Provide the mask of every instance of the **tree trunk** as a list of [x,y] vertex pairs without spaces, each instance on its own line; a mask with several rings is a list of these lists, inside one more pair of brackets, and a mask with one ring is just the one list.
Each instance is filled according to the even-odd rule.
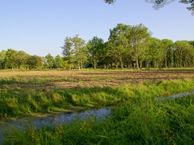
[[140,60],[140,70],[142,68],[143,64],[142,60],[141,62]]
[[136,62],[136,68],[139,69],[139,61],[137,57]]
[[122,70],[123,68],[123,62],[121,57],[120,59],[120,64]]
[[93,68],[96,69],[97,67],[97,63],[95,62],[93,62]]
[[165,54],[165,68],[169,67],[167,65],[167,56]]
[[146,61],[146,68],[149,68],[149,61]]
[[81,67],[81,66],[78,62],[78,68],[80,71]]

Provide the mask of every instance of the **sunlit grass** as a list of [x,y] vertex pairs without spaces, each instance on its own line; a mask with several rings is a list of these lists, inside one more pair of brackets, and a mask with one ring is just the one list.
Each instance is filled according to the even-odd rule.
[[14,129],[7,133],[4,144],[23,145],[42,145],[46,144],[51,145],[71,145],[82,144],[86,145],[95,144],[110,144],[123,145],[128,144],[132,145],[145,144],[193,144],[194,124],[193,116],[194,112],[194,97],[188,97],[175,100],[161,102],[155,97],[163,97],[178,93],[190,91],[194,89],[194,81],[192,73],[169,73],[143,72],[137,73],[134,71],[119,71],[115,70],[109,71],[91,70],[76,71],[72,73],[72,71],[54,71],[27,71],[23,72],[19,71],[15,72],[6,71],[0,72],[0,120],[29,116],[36,116],[51,113],[71,111],[77,111],[94,108],[98,108],[110,106],[114,108],[110,117],[104,120],[96,120],[94,117],[84,121],[76,121],[69,125],[63,125],[35,130],[32,126],[25,131]]
[[169,96],[169,95],[185,91],[191,91],[194,87],[194,80],[172,80],[170,81],[159,81],[151,82],[147,81],[140,83],[131,83],[117,87],[106,87],[80,88],[58,89],[48,89],[43,87],[42,89],[27,88],[25,89],[21,88],[13,89],[8,87],[0,90],[0,118],[27,116],[31,115],[55,112],[58,110],[63,111],[61,110],[66,110],[75,111],[78,109],[97,108],[107,106],[116,106],[130,102],[132,98],[144,97],[147,98],[152,97]]
[[94,117],[84,121],[76,121],[68,125],[63,125],[52,127],[44,128],[37,130],[30,128],[25,131],[16,130],[8,133],[5,140],[4,145],[8,145],[12,144],[17,145],[33,144],[48,145],[79,145],[77,144],[89,145],[93,144],[98,145],[102,145],[106,144],[113,145],[132,145],[141,145],[143,144],[148,145],[152,145],[161,144],[168,145],[175,144],[180,145],[184,144],[191,145],[194,143],[193,135],[194,131],[194,98],[193,96],[170,101],[162,102],[155,101],[153,98],[141,97],[132,98],[132,100],[124,105],[114,108],[111,115],[107,119],[101,120],[96,121]]

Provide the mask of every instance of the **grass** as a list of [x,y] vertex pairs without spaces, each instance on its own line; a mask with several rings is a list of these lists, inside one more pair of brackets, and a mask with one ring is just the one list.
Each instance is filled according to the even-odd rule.
[[106,119],[97,121],[94,117],[84,121],[76,121],[68,125],[53,126],[36,130],[31,127],[25,131],[13,129],[7,133],[4,145],[68,145],[87,145],[94,144],[99,145],[108,144],[123,145],[127,144],[134,145],[143,144],[148,145],[162,144],[166,145],[177,144],[194,144],[194,115],[194,96],[161,102],[157,101],[156,97],[167,96],[174,94],[193,90],[194,84],[193,73],[181,71],[176,72],[161,72],[150,71],[146,72],[122,71],[93,71],[86,70],[73,72],[71,71],[50,71],[8,72],[4,71],[0,73],[0,122],[6,119],[22,117],[42,115],[50,113],[85,110],[91,108],[98,108],[108,106],[114,106],[111,116]]
[[45,128],[38,130],[31,128],[25,131],[13,131],[7,135],[7,139],[5,140],[4,145],[71,145],[92,145],[90,144],[99,145],[143,145],[141,144],[150,145],[155,145],[159,144],[170,145],[174,144],[179,145],[185,144],[190,145],[194,144],[194,139],[193,135],[194,131],[194,96],[187,98],[183,98],[171,101],[163,102],[157,102],[152,98],[148,98],[142,97],[134,98],[129,102],[122,106],[115,108],[112,113],[110,117],[104,120],[96,121],[94,117],[84,121],[76,121],[69,125],[63,125],[55,127],[51,127]]
[[105,106],[110,106],[122,104],[126,102],[130,102],[131,98],[143,96],[148,97],[167,96],[175,93],[192,90],[194,87],[194,80],[171,80],[169,81],[162,81],[150,82],[146,81],[142,83],[129,84],[118,87],[107,87],[99,88],[101,87],[87,88],[80,88],[58,89],[44,89],[46,88],[39,89],[35,89],[25,88],[27,89],[19,88],[4,88],[0,90],[0,118],[2,119],[16,117],[28,116],[32,115],[48,113],[64,111],[74,111],[82,109],[93,108],[97,108]]

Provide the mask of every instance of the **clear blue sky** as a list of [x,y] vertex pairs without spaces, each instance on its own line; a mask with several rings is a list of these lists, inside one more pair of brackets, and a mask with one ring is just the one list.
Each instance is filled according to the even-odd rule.
[[64,38],[67,36],[73,36],[78,34],[86,40],[91,38],[96,35],[103,38],[105,40],[107,40],[109,33],[109,29],[114,27],[119,23],[131,24],[132,25],[142,23],[148,27],[152,33],[154,37],[163,38],[169,38],[173,40],[182,40],[180,39],[194,40],[194,18],[189,11],[186,10],[184,5],[174,2],[159,10],[153,9],[151,4],[145,2],[145,0],[119,0],[113,5],[108,5],[103,2],[103,0],[0,0],[0,50],[10,48],[20,50],[24,50],[31,54],[43,55],[50,53],[53,55],[60,54],[61,50],[60,46],[63,46]]

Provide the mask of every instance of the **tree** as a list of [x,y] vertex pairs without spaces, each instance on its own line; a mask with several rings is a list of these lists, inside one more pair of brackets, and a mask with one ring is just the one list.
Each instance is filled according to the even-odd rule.
[[132,26],[130,33],[130,38],[129,38],[131,49],[132,47],[132,54],[133,58],[136,63],[136,68],[139,69],[141,60],[142,56],[148,40],[149,40],[150,35],[150,31],[149,33],[147,26],[146,28],[143,24],[138,24],[140,25]]
[[194,41],[189,41],[189,42],[193,47],[194,49]]
[[46,68],[47,68],[51,69],[54,68],[55,61],[52,55],[50,53],[46,55],[44,59],[45,59],[45,64]]
[[163,57],[164,65],[166,68],[169,67],[173,67],[174,65],[174,52],[173,45],[174,45],[172,40],[167,39],[163,39],[161,42],[162,52]]
[[[164,5],[169,3],[170,2],[175,1],[173,0],[144,0],[147,2],[154,4],[154,7],[158,8],[164,6]],[[194,0],[179,0],[180,3],[188,5],[187,9],[190,10],[194,11]],[[106,3],[111,4],[115,2],[117,0],[104,0]]]
[[92,64],[94,69],[96,69],[97,65],[103,57],[104,43],[103,39],[99,38],[95,36],[94,38],[87,43],[87,47],[89,55],[89,60],[90,60]]
[[28,59],[30,55],[23,51],[18,51],[11,49],[7,49],[9,50],[3,51],[3,56],[1,57],[4,57],[0,59],[3,59],[0,61],[3,61],[3,67],[7,69],[13,69],[15,68],[19,69],[28,67],[26,65]]
[[16,59],[17,55],[17,51],[12,49],[8,49],[5,54],[4,62],[5,64],[5,68],[8,69],[12,69],[16,68],[17,64]]
[[68,37],[65,39],[65,43],[63,49],[63,54],[66,59],[69,60],[69,63],[74,64],[77,68],[81,69],[87,61],[87,54],[88,56],[87,48],[85,44],[85,41],[77,35],[73,37]]
[[5,51],[1,51],[0,54],[0,69],[5,69],[5,62],[4,59],[5,61],[6,52]]
[[27,61],[27,66],[28,64],[29,69],[38,69],[42,68],[43,65],[43,61],[42,57],[35,55],[31,56],[30,56]]
[[150,38],[148,42],[148,44],[146,48],[145,49],[145,55],[144,57],[145,65],[148,69],[151,65],[153,67],[157,67],[161,66],[162,58],[161,40],[160,40],[156,38]]
[[104,0],[106,3],[111,4],[115,2],[117,0]]
[[110,37],[109,35],[108,45],[110,49],[109,50],[109,54],[113,57],[115,61],[120,63],[120,67],[123,68],[124,66],[123,67],[124,58],[127,53],[127,50],[129,53],[130,49],[129,41],[131,30],[132,27],[128,25],[122,24],[118,24],[116,27],[111,30],[110,31]]
[[63,48],[62,46],[63,52],[63,54],[65,58],[70,59],[70,57],[74,54],[75,50],[74,51],[72,39],[71,37],[66,37],[64,41],[65,42]]
[[192,46],[193,45],[188,44],[190,43],[186,41],[178,41],[176,42],[175,43],[175,62],[177,67],[189,67],[193,65],[194,61],[194,50]]
[[15,68],[21,69],[22,68],[26,68],[27,66],[26,65],[27,61],[30,56],[30,55],[23,51],[20,51],[16,52],[15,56],[16,54],[15,59],[16,63],[15,64]]
[[102,58],[99,63],[99,65],[105,67],[103,68],[108,68],[112,67],[112,63],[114,62],[114,58],[109,54],[110,50],[109,45],[107,40],[104,44],[103,51],[102,55],[103,53],[102,57],[101,55]]
[[54,60],[54,68],[64,68],[64,62],[63,58],[59,55],[57,55]]

